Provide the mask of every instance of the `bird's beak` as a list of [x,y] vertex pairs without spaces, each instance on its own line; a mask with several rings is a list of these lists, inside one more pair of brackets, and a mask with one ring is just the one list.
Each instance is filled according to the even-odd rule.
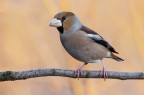
[[62,25],[61,21],[56,18],[55,18],[50,22],[49,26],[54,27],[61,27]]

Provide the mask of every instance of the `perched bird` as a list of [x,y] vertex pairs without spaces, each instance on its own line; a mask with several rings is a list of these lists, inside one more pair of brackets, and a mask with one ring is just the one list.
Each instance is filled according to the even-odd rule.
[[104,63],[103,62],[103,58],[111,58],[115,60],[121,62],[119,61],[124,61],[124,60],[120,58],[113,54],[114,53],[118,53],[110,44],[97,33],[89,28],[83,25],[75,14],[71,12],[60,12],[55,15],[53,19],[50,23],[49,26],[54,27],[56,27],[60,34],[60,39],[62,44],[67,52],[73,57],[78,60],[82,62],[84,62],[84,64],[76,69],[75,74],[76,72],[78,79],[79,77],[79,75],[82,74],[82,68],[89,63],[96,63],[101,61],[103,64],[103,69],[102,69],[100,74],[102,74],[105,80],[106,76],[107,78],[107,73],[105,69]]

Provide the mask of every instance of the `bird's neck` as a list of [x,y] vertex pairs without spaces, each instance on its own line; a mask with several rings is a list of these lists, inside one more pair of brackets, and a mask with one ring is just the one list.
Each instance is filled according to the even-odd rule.
[[74,32],[79,30],[82,26],[82,24],[80,23],[75,23],[77,24],[73,25],[69,31]]

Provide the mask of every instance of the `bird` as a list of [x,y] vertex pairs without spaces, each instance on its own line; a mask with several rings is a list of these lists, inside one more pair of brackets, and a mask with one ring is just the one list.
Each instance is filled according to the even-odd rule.
[[107,76],[107,72],[103,61],[104,58],[111,58],[119,62],[124,61],[123,59],[115,55],[114,53],[119,54],[105,39],[96,32],[93,30],[82,24],[78,17],[72,12],[60,12],[56,14],[53,19],[50,23],[49,26],[52,27],[56,27],[59,32],[60,36],[60,40],[63,46],[68,53],[74,58],[79,61],[84,63],[82,66],[78,67],[75,71],[75,73],[78,79],[82,73],[82,71],[83,67],[89,63],[93,63],[102,62],[103,66],[103,67],[100,73],[104,78],[104,80],[105,80]]

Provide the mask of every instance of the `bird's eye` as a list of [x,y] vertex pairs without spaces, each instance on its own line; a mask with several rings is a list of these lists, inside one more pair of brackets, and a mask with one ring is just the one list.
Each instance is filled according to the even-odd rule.
[[63,22],[67,17],[65,16],[63,16],[62,18]]

